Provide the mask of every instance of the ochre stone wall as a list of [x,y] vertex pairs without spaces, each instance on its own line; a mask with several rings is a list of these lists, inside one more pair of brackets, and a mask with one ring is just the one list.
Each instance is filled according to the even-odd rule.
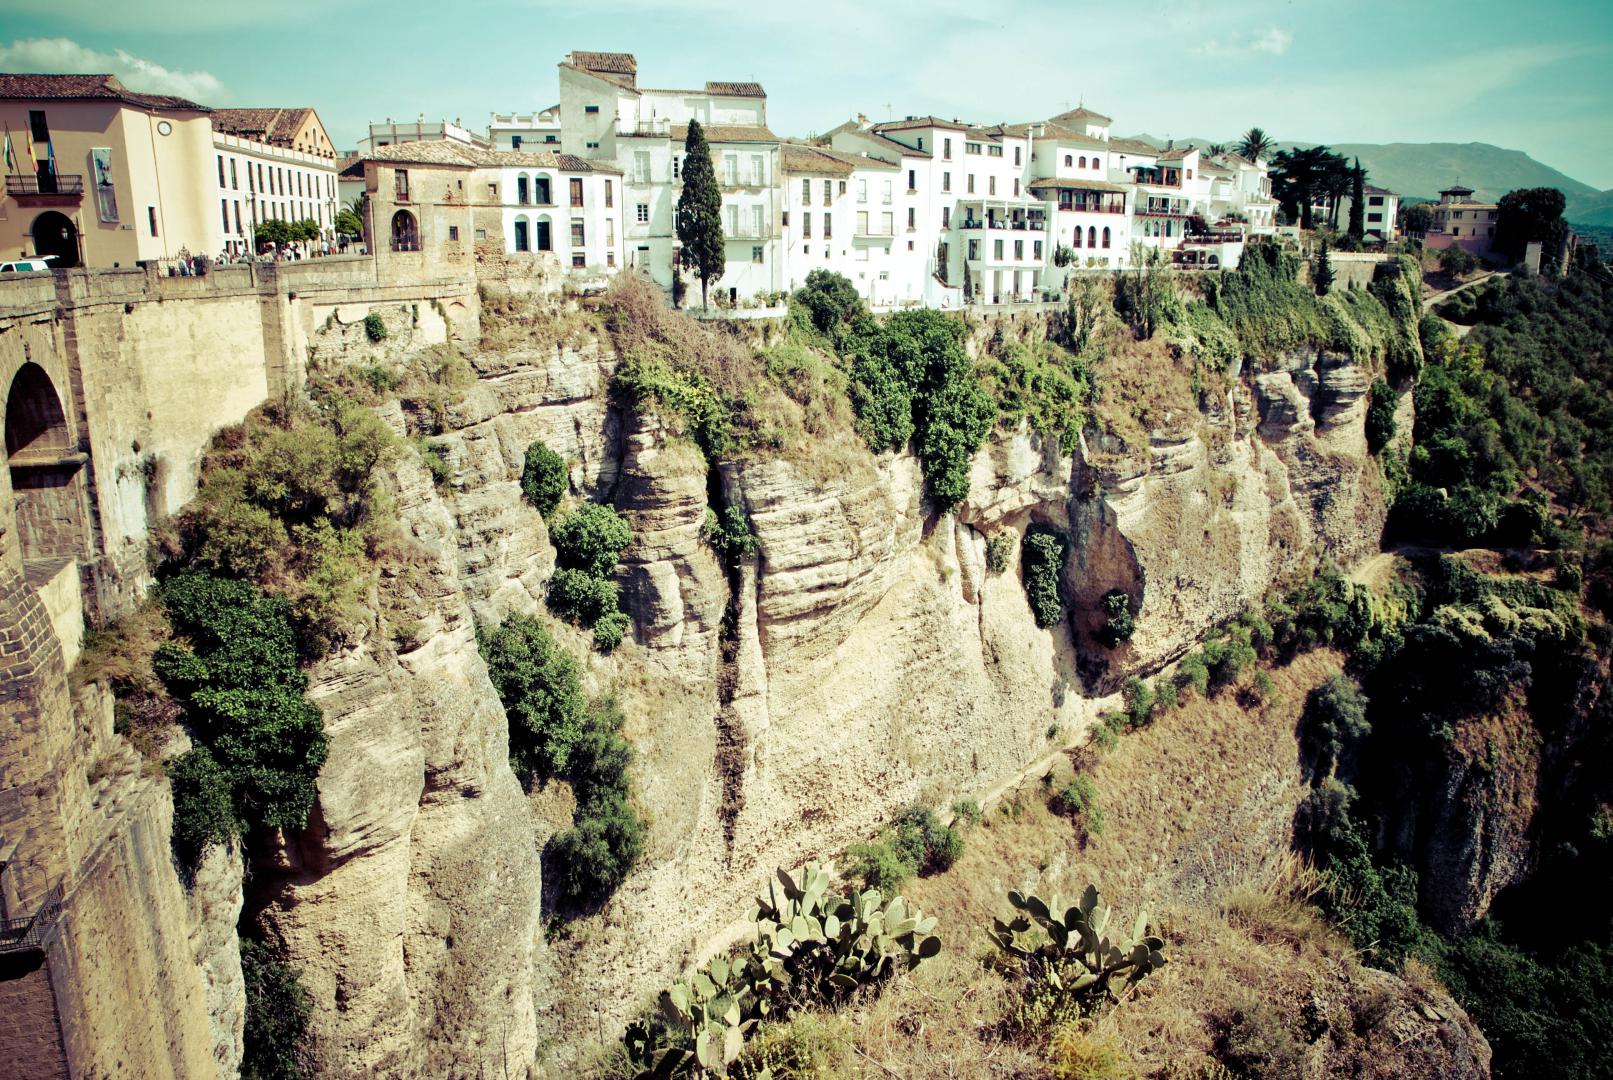
[[49,974],[41,954],[32,952],[12,955],[0,955],[0,1047],[4,1058],[0,1070],[15,1080],[67,1080],[69,1073]]

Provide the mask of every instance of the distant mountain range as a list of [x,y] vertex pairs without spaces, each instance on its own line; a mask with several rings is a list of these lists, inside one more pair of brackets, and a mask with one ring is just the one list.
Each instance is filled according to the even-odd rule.
[[[1613,227],[1613,191],[1600,191],[1529,157],[1526,153],[1482,143],[1421,143],[1357,144],[1329,144],[1334,151],[1361,160],[1371,182],[1407,197],[1436,200],[1439,190],[1458,182],[1475,190],[1475,199],[1493,202],[1512,189],[1530,187],[1554,187],[1562,191],[1567,198],[1566,218],[1574,224]],[[1187,138],[1174,140],[1179,145],[1191,144],[1203,147],[1222,140]],[[1166,141],[1146,134],[1135,137],[1162,147]],[[1310,143],[1280,143],[1286,149],[1317,145]]]

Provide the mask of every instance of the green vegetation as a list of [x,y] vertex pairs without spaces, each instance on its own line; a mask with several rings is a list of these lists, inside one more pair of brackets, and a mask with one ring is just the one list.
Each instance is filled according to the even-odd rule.
[[240,950],[246,997],[243,1058],[240,1071],[244,1080],[302,1080],[311,1074],[312,1066],[307,1047],[307,1027],[312,1014],[312,1003],[295,970],[278,959],[272,945],[249,938],[241,938]]
[[939,953],[941,942],[932,932],[936,922],[898,896],[887,898],[877,889],[847,896],[830,891],[830,872],[810,862],[797,879],[780,869],[757,909],[754,941],[734,958],[718,957],[690,977],[661,992],[657,1016],[630,1025],[624,1038],[627,1058],[641,1080],[692,1075],[729,1075],[761,1020],[783,1021],[800,1009],[837,1003],[861,991],[873,991],[898,971],[910,970]]
[[1461,279],[1475,272],[1480,264],[1478,258],[1465,248],[1454,245],[1441,250],[1438,259],[1440,270],[1454,278]]
[[988,540],[986,548],[986,563],[988,572],[995,575],[1003,574],[1009,569],[1015,545],[1015,535],[1009,530],[1004,529],[998,532]]
[[345,208],[337,212],[334,222],[334,227],[338,235],[354,239],[362,237],[363,231],[363,224],[360,215],[349,209]]
[[557,551],[557,568],[549,584],[548,604],[559,616],[576,625],[593,629],[595,646],[608,653],[621,642],[630,621],[620,609],[617,587],[610,578],[622,553],[633,540],[628,523],[611,507],[587,502],[554,523],[549,536]]
[[852,845],[847,851],[846,874],[870,888],[892,891],[900,888],[916,874],[927,875],[948,870],[963,852],[964,838],[960,830],[978,821],[979,806],[974,807],[973,823],[965,816],[955,815],[954,826],[943,825],[931,807],[916,804],[899,811],[891,825],[874,841]]
[[157,646],[152,665],[168,693],[182,708],[196,745],[174,762],[175,844],[190,863],[207,844],[231,840],[247,828],[303,829],[316,795],[315,780],[328,752],[321,713],[303,697],[308,683],[298,664],[297,639],[286,599],[265,595],[249,584],[192,571],[164,580],[157,592],[180,639]]
[[602,902],[624,880],[642,852],[644,823],[631,806],[630,768],[634,750],[619,732],[624,719],[614,701],[587,702],[575,662],[535,618],[513,615],[496,628],[477,634],[492,682],[508,716],[511,765],[525,785],[557,778],[569,781],[576,799],[573,826],[550,841],[550,861],[564,901],[584,907]]
[[1366,715],[1368,700],[1354,681],[1342,674],[1335,674],[1310,693],[1301,720],[1301,745],[1309,760],[1310,770],[1316,776],[1329,776],[1336,770],[1340,757],[1348,748],[1359,744],[1371,730]]
[[1561,249],[1571,230],[1562,217],[1567,202],[1562,192],[1556,188],[1539,187],[1510,191],[1499,200],[1493,246],[1497,252],[1514,260],[1522,260],[1529,242],[1542,243],[1541,272],[1550,275],[1560,272]]
[[1398,393],[1383,378],[1375,378],[1371,386],[1368,407],[1365,420],[1365,431],[1369,452],[1377,454],[1394,439],[1397,432],[1395,414],[1399,399]]
[[723,559],[747,557],[758,551],[758,542],[751,529],[749,520],[740,508],[732,505],[724,507],[720,514],[708,506],[702,529],[702,536]]
[[1068,816],[1089,835],[1101,837],[1105,827],[1104,813],[1099,805],[1095,786],[1089,776],[1078,773],[1062,788],[1051,797],[1050,804],[1055,812]]
[[1098,905],[1098,890],[1089,884],[1078,903],[1066,908],[1056,894],[1049,900],[1012,890],[1007,898],[1018,914],[1006,922],[995,918],[988,936],[1001,952],[1002,960],[1018,977],[1017,1006],[1007,1025],[1016,1032],[1043,1034],[1060,1025],[1093,1015],[1102,1005],[1117,1002],[1143,979],[1166,964],[1163,939],[1148,934],[1147,911],[1140,912],[1126,938],[1108,935],[1112,910]]
[[272,245],[281,245],[299,242],[310,242],[319,240],[322,231],[318,222],[312,219],[305,219],[294,221],[270,219],[253,226],[254,246],[259,249]]
[[366,315],[363,321],[363,325],[366,336],[371,343],[378,343],[386,339],[390,335],[381,314],[373,311]]
[[1092,374],[1086,362],[1050,340],[1031,345],[1012,339],[995,348],[983,366],[984,388],[997,402],[998,422],[1011,430],[1024,423],[1037,434],[1057,439],[1063,454],[1075,454],[1091,394]]
[[1037,626],[1045,629],[1058,624],[1064,618],[1064,602],[1062,590],[1062,576],[1069,549],[1069,542],[1063,534],[1047,526],[1037,523],[1028,528],[1021,546],[1023,583]]
[[1105,593],[1101,601],[1101,608],[1105,616],[1105,621],[1098,635],[1099,641],[1112,650],[1131,638],[1135,631],[1135,617],[1131,607],[1132,602],[1129,593],[1117,588]]
[[539,440],[529,445],[525,454],[520,485],[522,493],[529,503],[547,519],[552,515],[569,486],[569,475],[566,460]]
[[708,307],[708,290],[710,282],[720,279],[726,264],[725,244],[721,216],[721,191],[717,183],[709,147],[700,122],[692,119],[688,125],[681,176],[682,184],[675,212],[675,231],[681,245],[678,255],[679,265],[694,272],[701,282],[702,307]]
[[1312,278],[1315,291],[1319,296],[1325,296],[1330,292],[1335,279],[1335,275],[1332,265],[1327,241],[1325,237],[1321,242],[1312,274]]

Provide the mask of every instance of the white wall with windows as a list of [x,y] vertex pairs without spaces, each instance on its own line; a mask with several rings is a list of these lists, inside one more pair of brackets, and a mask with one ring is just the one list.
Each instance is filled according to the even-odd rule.
[[614,270],[623,265],[622,183],[618,175],[595,172],[584,173],[535,165],[506,165],[495,172],[488,170],[486,183],[497,187],[487,194],[501,207],[506,254],[550,254],[563,268]]
[[293,221],[312,220],[319,224],[323,238],[334,239],[335,215],[339,210],[336,160],[331,158],[262,143],[215,131],[213,168],[217,191],[218,214],[227,251],[238,253],[250,251],[254,225],[271,220]]

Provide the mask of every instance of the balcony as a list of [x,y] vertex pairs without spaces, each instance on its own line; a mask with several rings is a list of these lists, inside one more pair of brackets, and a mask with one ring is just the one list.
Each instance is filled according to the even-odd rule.
[[1007,221],[1000,219],[965,219],[959,226],[965,230],[979,230],[984,229],[1023,232],[1046,232],[1046,223],[1042,221],[1021,220]]
[[736,174],[725,174],[719,178],[720,189],[729,191],[752,188],[761,188],[769,186],[769,182],[764,173],[740,172]]
[[672,130],[672,120],[664,118],[654,118],[647,120],[630,121],[619,118],[615,120],[614,130],[616,135],[626,137],[670,137]]
[[7,175],[6,180],[6,194],[21,203],[32,204],[74,203],[81,200],[85,190],[84,177],[78,174],[59,174],[44,172],[37,175]]
[[1176,217],[1188,217],[1191,212],[1190,205],[1184,200],[1149,199],[1145,202],[1139,202],[1134,212],[1139,216]]
[[746,223],[730,228],[725,227],[724,231],[725,239],[732,240],[767,240],[772,238],[772,228],[767,224]]
[[888,228],[877,224],[873,224],[866,227],[857,228],[854,234],[854,239],[888,240],[894,237],[894,226]]

